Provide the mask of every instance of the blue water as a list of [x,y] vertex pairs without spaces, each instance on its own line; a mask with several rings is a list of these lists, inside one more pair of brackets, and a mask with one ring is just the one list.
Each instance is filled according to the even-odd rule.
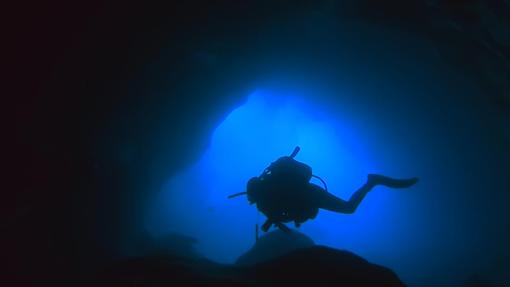
[[[373,158],[369,140],[356,131],[361,124],[348,114],[338,114],[326,105],[316,104],[304,95],[294,92],[284,93],[267,90],[260,90],[253,93],[243,105],[232,111],[214,131],[208,148],[198,162],[170,179],[154,200],[147,227],[156,236],[175,231],[198,238],[198,251],[211,259],[221,262],[232,262],[254,243],[254,225],[263,223],[264,217],[242,197],[228,200],[227,196],[244,190],[246,182],[250,177],[258,175],[270,163],[281,156],[290,154],[295,146],[300,146],[301,150],[296,159],[312,166],[314,174],[321,176],[327,182],[329,191],[346,200],[365,180],[367,172],[381,172],[385,163],[378,162]],[[387,261],[384,257],[405,239],[399,238],[400,230],[420,220],[402,215],[408,209],[398,197],[406,198],[405,191],[377,190],[369,194],[354,215],[345,215],[322,211],[315,220],[306,222],[300,229],[318,243],[349,250],[379,261]],[[399,170],[393,166],[385,170]],[[414,174],[403,174],[400,176],[411,176]]]

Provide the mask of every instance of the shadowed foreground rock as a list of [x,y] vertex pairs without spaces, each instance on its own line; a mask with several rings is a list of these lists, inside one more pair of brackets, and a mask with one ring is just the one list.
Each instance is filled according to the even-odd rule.
[[269,261],[248,267],[237,267],[233,265],[224,265],[205,260],[194,260],[168,257],[162,258],[151,257],[126,260],[118,263],[103,271],[99,276],[88,282],[85,286],[392,286],[390,287],[405,286],[393,271],[387,268],[372,264],[360,257],[351,253],[320,246],[299,249]]
[[295,230],[292,230],[288,233],[282,231],[278,229],[270,232],[261,237],[254,245],[252,248],[242,255],[236,260],[236,264],[240,266],[249,266],[268,261],[272,259],[289,253],[298,249],[311,247],[315,245],[314,241],[306,235]]
[[292,285],[299,286],[405,286],[394,272],[387,268],[369,263],[368,261],[350,252],[338,250],[322,246],[316,246],[311,248],[299,249],[286,255],[264,263],[259,264],[248,270],[248,276],[258,286],[288,286]]

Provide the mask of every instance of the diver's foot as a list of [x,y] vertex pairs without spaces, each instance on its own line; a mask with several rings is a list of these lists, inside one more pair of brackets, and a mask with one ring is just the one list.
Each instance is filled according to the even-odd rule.
[[417,177],[406,179],[399,179],[391,178],[386,176],[375,174],[369,174],[367,179],[367,183],[373,185],[373,186],[380,185],[381,185],[393,188],[406,188],[411,186],[417,183],[418,182],[418,178]]

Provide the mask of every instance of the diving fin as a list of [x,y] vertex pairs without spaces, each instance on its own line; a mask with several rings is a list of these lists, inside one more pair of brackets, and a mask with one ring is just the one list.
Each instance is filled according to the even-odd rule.
[[377,185],[381,185],[392,188],[406,188],[411,186],[417,183],[419,178],[415,177],[406,179],[398,179],[376,174],[369,174],[368,177],[367,182],[375,186]]

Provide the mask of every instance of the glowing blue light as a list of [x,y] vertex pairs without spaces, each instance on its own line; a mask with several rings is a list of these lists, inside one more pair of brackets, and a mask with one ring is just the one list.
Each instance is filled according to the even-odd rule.
[[[374,171],[374,165],[360,147],[366,147],[353,131],[354,124],[340,116],[326,113],[327,108],[318,106],[299,95],[291,94],[282,95],[265,91],[258,91],[251,95],[245,104],[231,112],[213,133],[210,145],[199,162],[189,169],[173,177],[163,189],[152,209],[153,214],[147,227],[154,233],[176,232],[197,237],[199,251],[206,256],[219,262],[231,262],[254,244],[254,224],[258,221],[262,223],[264,218],[261,214],[258,220],[256,207],[249,205],[245,197],[228,200],[227,196],[244,190],[246,182],[250,177],[259,175],[266,166],[280,156],[289,155],[295,146],[301,146],[301,151],[295,158],[310,165],[315,173],[325,179],[331,192],[346,200],[365,180],[366,174]],[[369,255],[376,245],[387,239],[378,239],[376,244],[369,239],[389,233],[383,227],[392,217],[392,202],[395,198],[391,192],[369,194],[354,215],[345,215],[322,211],[315,220],[307,222],[301,227],[301,231],[312,237],[316,242]]]

